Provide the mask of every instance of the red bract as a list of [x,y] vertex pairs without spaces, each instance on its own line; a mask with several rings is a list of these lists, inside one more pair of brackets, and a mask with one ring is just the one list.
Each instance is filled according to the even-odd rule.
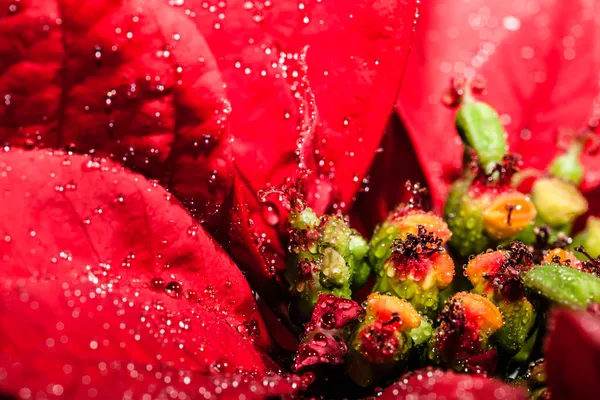
[[595,398],[600,391],[600,386],[598,378],[600,374],[600,318],[596,312],[580,312],[558,311],[554,315],[551,325],[551,331],[546,347],[546,362],[547,382],[552,394],[552,399]]
[[[598,111],[594,106],[599,94],[597,73],[600,68],[600,32],[593,2],[562,0],[516,4],[511,2],[492,2],[480,0],[459,3],[439,0],[424,3],[415,39],[414,50],[407,68],[407,78],[398,99],[397,107],[408,129],[428,179],[437,209],[442,205],[450,182],[460,167],[462,146],[453,126],[453,112],[444,108],[440,101],[451,76],[480,74],[487,79],[487,95],[481,97],[499,111],[509,137],[510,149],[523,155],[526,166],[545,168],[556,152],[557,131],[559,127],[579,130],[585,127]],[[597,157],[594,162],[589,158],[584,161],[587,167],[585,188],[590,189],[597,185],[600,170]]]
[[[314,172],[309,178],[307,198],[310,206],[320,213],[334,204],[342,208],[348,207],[370,164],[377,148],[399,87],[411,40],[417,1],[349,1],[341,0],[299,3],[294,1],[272,2],[235,0],[215,12],[192,7],[197,14],[194,19],[212,47],[224,77],[232,107],[231,123],[237,179],[235,191],[236,203],[243,209],[236,225],[244,242],[241,248],[235,244],[232,250],[249,272],[249,278],[266,298],[285,298],[273,295],[264,282],[271,278],[273,269],[281,272],[284,252],[279,235],[284,232],[285,212],[275,200],[263,205],[256,200],[256,192],[269,185],[280,185],[287,177],[294,176],[300,163]],[[307,81],[300,57],[306,46]],[[220,11],[226,16],[222,21],[217,17]],[[311,121],[311,112],[315,112],[316,121]]]
[[206,42],[192,21],[180,9],[169,6],[166,2],[127,1],[118,3],[100,0],[83,3],[66,0],[6,2],[1,6],[3,21],[0,37],[0,58],[5,61],[0,78],[0,91],[4,97],[5,105],[0,111],[0,139],[9,145],[38,146],[69,149],[77,152],[110,156],[151,178],[155,179],[178,195],[193,211],[214,228],[218,221],[215,215],[232,187],[232,169],[227,120],[230,110],[216,63]]
[[415,371],[407,374],[394,384],[385,389],[381,395],[376,397],[378,399],[391,400],[431,398],[443,398],[447,400],[456,400],[468,398],[477,399],[489,399],[508,400],[527,399],[524,391],[515,387],[507,385],[499,381],[474,375],[457,374],[453,372],[447,372],[437,369],[425,369],[419,371]]
[[[343,0],[299,4],[295,1],[273,2],[235,0],[226,2],[130,0],[116,3],[103,0],[94,0],[83,5],[69,0],[10,2],[1,7],[0,57],[7,61],[0,77],[0,90],[7,106],[0,110],[0,138],[5,144],[69,149],[75,152],[109,156],[158,181],[177,196],[222,242],[226,242],[228,211],[234,202],[232,254],[242,263],[255,287],[274,309],[285,302],[285,294],[270,272],[282,266],[283,251],[279,235],[286,215],[275,204],[262,206],[256,199],[256,192],[270,184],[277,185],[295,172],[300,161],[313,171],[307,195],[311,205],[320,213],[337,201],[342,208],[349,204],[370,163],[398,91],[411,40],[416,10],[415,0],[371,2],[364,0],[350,4]],[[304,79],[307,72],[298,56],[307,45],[308,82]],[[234,168],[237,172],[234,197],[229,197]],[[300,117],[308,119],[298,131]],[[230,121],[235,140],[228,134]],[[312,112],[318,110],[318,117],[311,121]]]
[[[262,374],[277,367],[258,349],[270,347],[270,339],[244,277],[223,251],[164,189],[110,162],[56,152],[11,150],[0,155],[0,253],[2,257],[0,316],[0,332],[2,347],[0,358],[0,386],[15,392],[21,390],[74,392],[102,390],[101,398],[122,397],[128,385],[111,387],[110,380],[132,378],[133,397],[139,397],[154,385],[155,390],[167,390],[168,383],[186,382],[187,370],[192,376],[243,372]],[[203,385],[211,380],[199,377]]]

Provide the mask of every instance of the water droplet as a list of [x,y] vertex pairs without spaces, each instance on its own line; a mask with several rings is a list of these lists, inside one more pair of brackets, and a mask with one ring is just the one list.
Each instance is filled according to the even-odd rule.
[[333,329],[333,326],[334,328],[336,322],[336,318],[335,314],[331,312],[327,312],[321,317],[321,321],[323,328],[328,329]]
[[198,298],[196,292],[193,290],[189,290],[184,293],[184,297],[189,301],[193,303],[197,302],[198,300]]
[[100,46],[96,45],[94,48],[94,52],[93,53],[96,64],[101,64],[102,60],[103,52],[102,54],[102,49]]
[[154,290],[155,291],[161,291],[165,289],[164,282],[164,280],[163,279],[159,277],[155,277],[150,280],[150,289]]
[[121,265],[122,265],[123,268],[130,268],[134,259],[135,259],[135,252],[131,252],[126,256]]
[[100,162],[98,160],[94,159],[89,159],[89,160],[83,163],[82,165],[82,169],[85,173],[85,171],[99,170],[101,166]]
[[165,286],[165,292],[170,296],[174,298],[178,298],[181,295],[182,289],[180,282],[172,281]]
[[276,206],[271,203],[264,203],[261,208],[261,212],[263,220],[270,226],[276,226],[279,222],[280,219],[279,212]]
[[199,226],[197,225],[191,225],[188,229],[187,231],[188,235],[192,237],[196,237],[198,234],[199,230]]

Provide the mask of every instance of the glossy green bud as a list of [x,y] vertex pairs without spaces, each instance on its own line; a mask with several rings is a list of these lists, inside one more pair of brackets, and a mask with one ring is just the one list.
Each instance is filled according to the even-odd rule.
[[507,151],[507,144],[504,129],[497,113],[491,106],[486,103],[480,101],[476,101],[469,97],[465,97],[461,106],[456,113],[455,121],[456,127],[465,145],[474,149],[479,159],[480,163],[486,171],[490,171],[496,163],[501,162]]
[[494,338],[501,346],[511,354],[515,354],[523,347],[536,320],[536,314],[532,304],[527,298],[523,297],[514,301],[501,300],[496,303],[502,315],[504,324],[500,330],[494,334]]
[[534,267],[523,275],[523,281],[526,287],[530,288],[537,293],[560,305],[571,307],[586,307],[593,303],[600,303],[600,278],[590,274],[576,270],[572,268],[553,264],[547,264]]

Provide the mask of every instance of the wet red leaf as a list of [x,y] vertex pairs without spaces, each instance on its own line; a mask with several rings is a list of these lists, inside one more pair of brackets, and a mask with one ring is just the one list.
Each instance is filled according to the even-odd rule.
[[423,398],[443,398],[447,400],[472,399],[482,400],[487,399],[509,400],[526,399],[524,391],[494,379],[490,379],[479,375],[458,374],[453,372],[430,368],[409,373],[403,377],[397,382],[385,389],[381,395],[375,398],[380,399],[393,399],[397,400]]
[[[200,6],[201,1],[185,2],[195,13],[193,19],[209,43],[222,72],[232,106],[231,125],[237,178],[235,199],[245,209],[237,227],[245,241],[242,250],[235,253],[249,272],[251,281],[260,289],[271,273],[283,267],[283,251],[280,236],[286,214],[279,204],[260,205],[256,199],[256,192],[270,185],[279,185],[288,177],[295,175],[300,161],[315,172],[310,178],[307,195],[310,205],[319,213],[336,203],[342,208],[348,207],[368,169],[378,146],[399,87],[411,40],[417,2],[413,0],[308,1],[304,2],[284,1],[275,2],[235,0],[214,8]],[[297,58],[305,46],[309,85],[315,97],[318,118],[316,129],[303,137],[304,144],[300,150],[296,144],[301,135],[297,129],[301,99],[311,100],[302,85],[305,74]],[[249,248],[256,247],[257,237],[265,246],[265,253]],[[259,289],[266,298],[271,291]],[[295,93],[301,94],[300,99],[294,97]],[[303,107],[312,109],[312,103]]]
[[[0,253],[2,258],[0,280],[0,387],[16,391],[26,388],[32,391],[62,391],[66,394],[96,393],[103,398],[121,397],[130,388],[137,399],[148,391],[168,391],[171,382],[180,390],[198,390],[202,385],[216,393],[210,378],[198,377],[203,374],[225,375],[242,371],[261,374],[278,367],[258,348],[268,349],[271,342],[245,278],[224,252],[171,195],[159,186],[113,163],[86,156],[70,156],[61,152],[15,150],[0,153]],[[185,386],[187,370],[194,384]]]
[[579,312],[557,311],[554,315],[551,325],[551,329],[546,346],[546,362],[547,382],[552,394],[552,399],[595,398],[600,391],[600,317],[596,314],[589,312]]
[[[426,174],[437,208],[441,207],[449,185],[461,162],[461,144],[453,126],[453,113],[441,104],[440,99],[452,75],[478,73],[486,78],[488,94],[481,98],[497,108],[505,124],[511,149],[523,155],[527,167],[545,168],[556,152],[557,128],[581,129],[585,127],[591,117],[598,113],[598,72],[600,68],[600,28],[597,21],[594,2],[583,1],[555,0],[527,2],[492,2],[480,0],[459,3],[442,0],[422,4],[422,17],[417,27],[413,52],[407,68],[407,76],[397,103],[398,109],[408,129]],[[584,187],[589,190],[600,182],[600,158],[585,158],[587,170]]]
[[228,124],[229,107],[219,71],[206,41],[183,9],[171,6],[166,2],[135,0],[120,1],[100,0],[82,2],[69,0],[1,0],[0,5],[0,57],[3,61],[0,70],[0,92],[5,103],[0,109],[0,142],[28,147],[48,147],[112,157],[162,184],[174,192],[189,208],[214,228],[219,222],[215,214],[231,190],[232,170]]
[[[0,141],[14,146],[68,148],[76,152],[110,156],[168,188],[221,239],[227,229],[219,211],[231,207],[232,154],[237,164],[236,207],[246,207],[235,226],[244,241],[234,243],[238,256],[256,287],[269,288],[270,273],[265,263],[282,266],[280,225],[256,202],[256,191],[294,175],[297,167],[299,101],[291,90],[305,76],[297,59],[289,58],[308,45],[308,76],[319,114],[317,130],[306,136],[301,153],[307,167],[317,171],[308,186],[311,205],[321,213],[335,201],[343,208],[349,205],[374,155],[400,84],[411,39],[417,1],[403,0],[304,2],[270,2],[237,0],[213,3],[197,0],[159,2],[140,0],[116,1],[96,0],[82,4],[69,0],[29,0],[16,3],[6,0],[0,8],[4,22],[0,29],[0,57],[6,61],[0,73],[0,89],[6,104],[0,111]],[[247,256],[256,253],[256,234],[270,247],[265,257]],[[232,102],[233,112],[229,112],[225,91]],[[280,209],[277,217],[281,223],[286,217]],[[235,142],[229,134],[230,121]]]

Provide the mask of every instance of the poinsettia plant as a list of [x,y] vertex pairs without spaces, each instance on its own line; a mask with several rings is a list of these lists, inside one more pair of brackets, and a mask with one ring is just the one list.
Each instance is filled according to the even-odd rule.
[[599,391],[600,230],[597,218],[600,160],[595,155],[599,99],[600,29],[593,2],[557,0],[519,2],[380,0],[283,0],[127,0],[121,1],[7,0],[0,6],[0,90],[4,103],[0,111],[0,398],[370,398],[594,398]]

